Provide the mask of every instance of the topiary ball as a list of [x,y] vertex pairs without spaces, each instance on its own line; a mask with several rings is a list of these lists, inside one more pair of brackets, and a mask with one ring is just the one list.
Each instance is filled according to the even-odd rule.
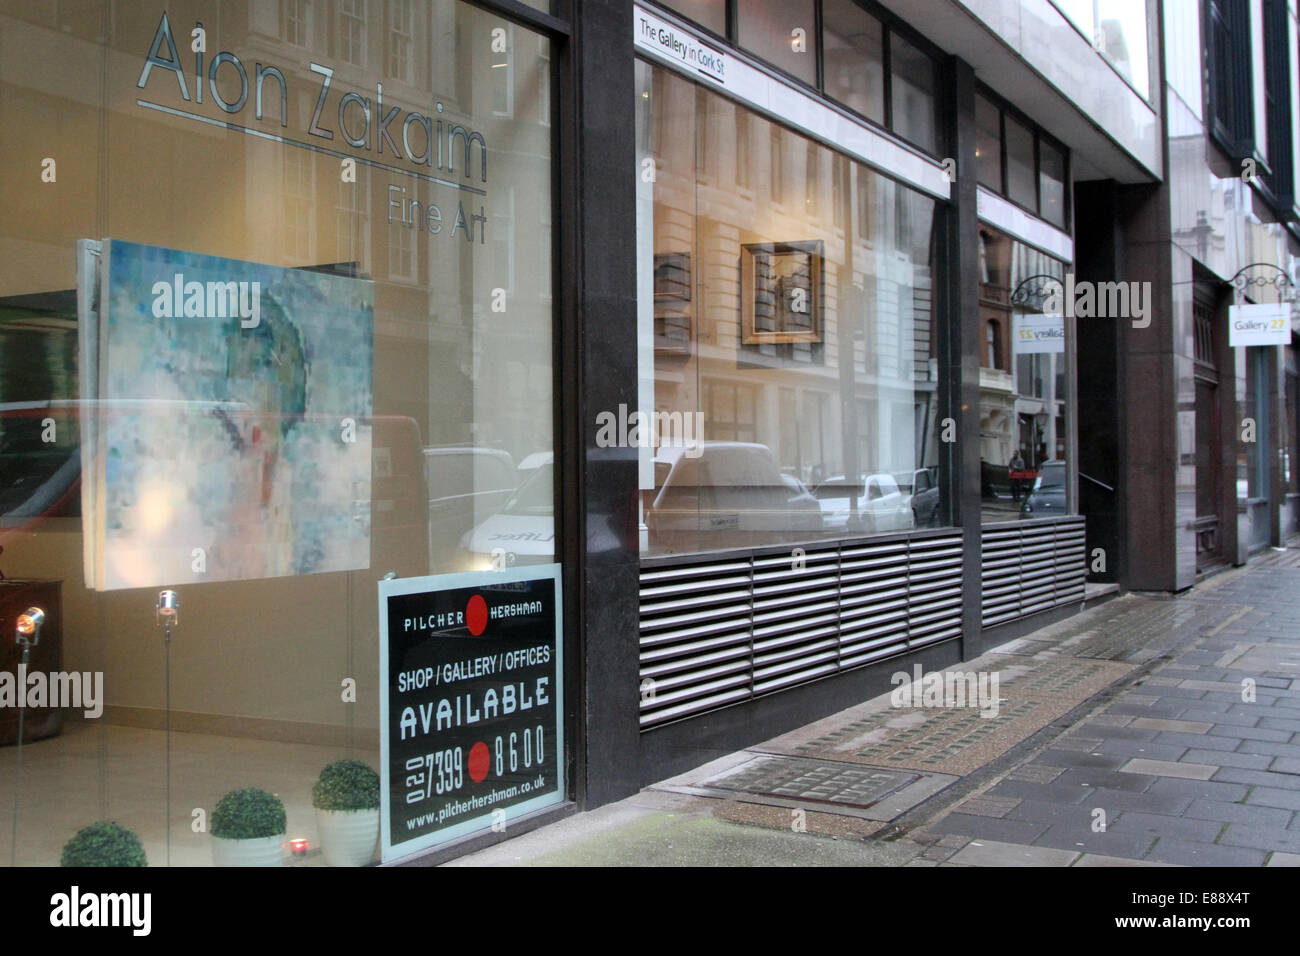
[[147,867],[146,854],[139,838],[134,832],[113,822],[102,821],[92,824],[81,829],[66,843],[62,851],[61,867]]

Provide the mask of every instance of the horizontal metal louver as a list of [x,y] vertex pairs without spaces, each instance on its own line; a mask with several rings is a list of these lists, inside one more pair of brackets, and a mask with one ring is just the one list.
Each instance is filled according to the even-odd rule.
[[960,636],[962,535],[956,531],[914,538],[845,542],[780,551],[746,552],[712,560],[655,561],[642,569],[640,593],[640,724],[644,730],[779,691]]
[[1038,612],[1083,599],[1086,576],[1085,518],[1072,517],[1053,521],[989,526],[983,530],[981,541],[982,626],[987,628]]

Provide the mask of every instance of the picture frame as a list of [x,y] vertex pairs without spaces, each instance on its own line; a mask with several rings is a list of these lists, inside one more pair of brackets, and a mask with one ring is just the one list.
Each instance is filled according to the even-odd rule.
[[741,268],[742,344],[755,345],[823,342],[823,278],[824,242],[820,239],[819,240],[742,244]]
[[691,256],[689,252],[657,253],[654,258],[654,340],[656,353],[690,354],[692,347],[693,321],[693,282]]

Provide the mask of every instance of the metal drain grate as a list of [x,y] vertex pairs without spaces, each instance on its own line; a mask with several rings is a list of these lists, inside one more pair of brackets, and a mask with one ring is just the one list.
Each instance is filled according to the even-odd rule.
[[804,803],[826,803],[866,809],[922,778],[918,773],[850,765],[834,762],[785,757],[758,756],[728,773],[706,781],[702,786],[753,795],[784,798]]

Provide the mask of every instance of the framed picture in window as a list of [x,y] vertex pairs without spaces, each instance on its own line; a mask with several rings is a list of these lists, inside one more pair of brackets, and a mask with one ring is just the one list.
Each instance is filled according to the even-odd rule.
[[823,277],[822,272],[824,245],[822,239],[795,242],[746,244],[742,246],[741,271],[742,341],[746,345],[822,342]]
[[692,320],[692,284],[691,257],[689,253],[664,253],[654,255],[654,331],[656,352],[689,354],[691,350]]

